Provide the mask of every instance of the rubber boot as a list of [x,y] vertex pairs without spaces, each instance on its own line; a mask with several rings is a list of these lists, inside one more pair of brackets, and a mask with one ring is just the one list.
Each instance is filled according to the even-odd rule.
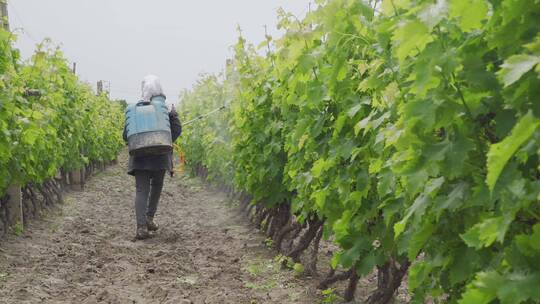
[[139,227],[137,228],[136,237],[134,237],[138,240],[142,240],[147,239],[151,236],[150,235],[148,231],[147,227]]
[[153,217],[147,217],[147,227],[148,231],[156,231],[160,228],[159,227],[154,221]]

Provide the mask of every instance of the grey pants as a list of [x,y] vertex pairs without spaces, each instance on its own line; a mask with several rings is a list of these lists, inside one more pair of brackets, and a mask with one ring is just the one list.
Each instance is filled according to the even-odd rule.
[[146,226],[147,217],[154,217],[156,212],[159,200],[163,185],[165,170],[154,171],[142,170],[135,170],[136,191],[135,206],[137,227],[142,227]]

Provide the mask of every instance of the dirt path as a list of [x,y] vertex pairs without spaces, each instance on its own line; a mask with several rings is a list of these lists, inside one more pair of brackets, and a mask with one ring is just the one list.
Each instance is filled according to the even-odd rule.
[[119,164],[95,176],[87,183],[85,191],[67,194],[65,204],[41,220],[30,225],[22,237],[11,236],[0,241],[0,303],[319,303],[309,281],[295,278],[293,272],[281,270],[272,259],[274,254],[264,244],[264,237],[251,227],[222,193],[210,190],[196,180],[183,177],[167,178],[156,220],[162,227],[151,240],[133,242],[135,220],[133,208],[134,180],[125,174],[126,156],[122,155]]

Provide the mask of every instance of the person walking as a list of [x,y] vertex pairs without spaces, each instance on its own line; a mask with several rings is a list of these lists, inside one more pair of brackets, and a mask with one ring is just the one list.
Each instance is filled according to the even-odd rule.
[[[157,231],[159,227],[154,220],[162,190],[165,173],[169,171],[172,178],[173,172],[172,152],[168,154],[143,156],[129,156],[128,174],[133,175],[135,179],[136,190],[135,203],[136,223],[137,225],[135,238],[139,240],[146,239],[150,237],[149,231]],[[164,96],[161,84],[159,78],[153,75],[147,75],[142,82],[142,101],[150,102],[153,97],[160,96]],[[170,130],[173,144],[180,135],[182,131],[182,127],[176,111],[174,108],[169,113]],[[123,135],[124,141],[127,141],[127,127],[125,125]]]

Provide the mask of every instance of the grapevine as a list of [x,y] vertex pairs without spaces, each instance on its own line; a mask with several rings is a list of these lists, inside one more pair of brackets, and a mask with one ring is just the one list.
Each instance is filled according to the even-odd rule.
[[35,53],[28,62],[21,62],[18,51],[12,47],[14,36],[9,32],[0,29],[0,76],[0,197],[4,194],[10,184],[25,185],[30,183],[38,185],[45,184],[61,170],[67,171],[80,169],[91,161],[106,162],[113,160],[123,145],[121,134],[123,123],[123,114],[120,106],[110,101],[105,95],[95,96],[89,85],[80,82],[70,69],[67,62],[59,48],[53,46],[50,41],[45,41],[37,46]]
[[[394,0],[372,1],[331,0],[318,2],[318,7],[301,20],[281,11],[279,25],[286,33],[277,40],[267,39],[262,46],[268,51],[264,55],[240,37],[235,49],[235,55],[223,78],[208,76],[182,97],[182,109],[188,119],[201,114],[209,107],[231,100],[230,112],[195,124],[182,140],[187,162],[193,170],[206,170],[214,180],[231,184],[257,206],[261,220],[270,229],[275,218],[290,236],[298,226],[305,230],[322,225],[325,237],[333,239],[340,249],[332,258],[332,268],[353,269],[347,276],[354,285],[360,277],[377,270],[379,287],[368,300],[372,303],[388,303],[406,274],[413,303],[423,303],[429,299],[454,303],[528,303],[540,301],[540,231],[540,101],[540,1],[461,0],[415,1]],[[293,249],[288,251],[296,259],[301,251]],[[291,217],[279,217],[284,209]],[[269,233],[279,239],[282,233]],[[350,288],[344,296],[352,298]]]

